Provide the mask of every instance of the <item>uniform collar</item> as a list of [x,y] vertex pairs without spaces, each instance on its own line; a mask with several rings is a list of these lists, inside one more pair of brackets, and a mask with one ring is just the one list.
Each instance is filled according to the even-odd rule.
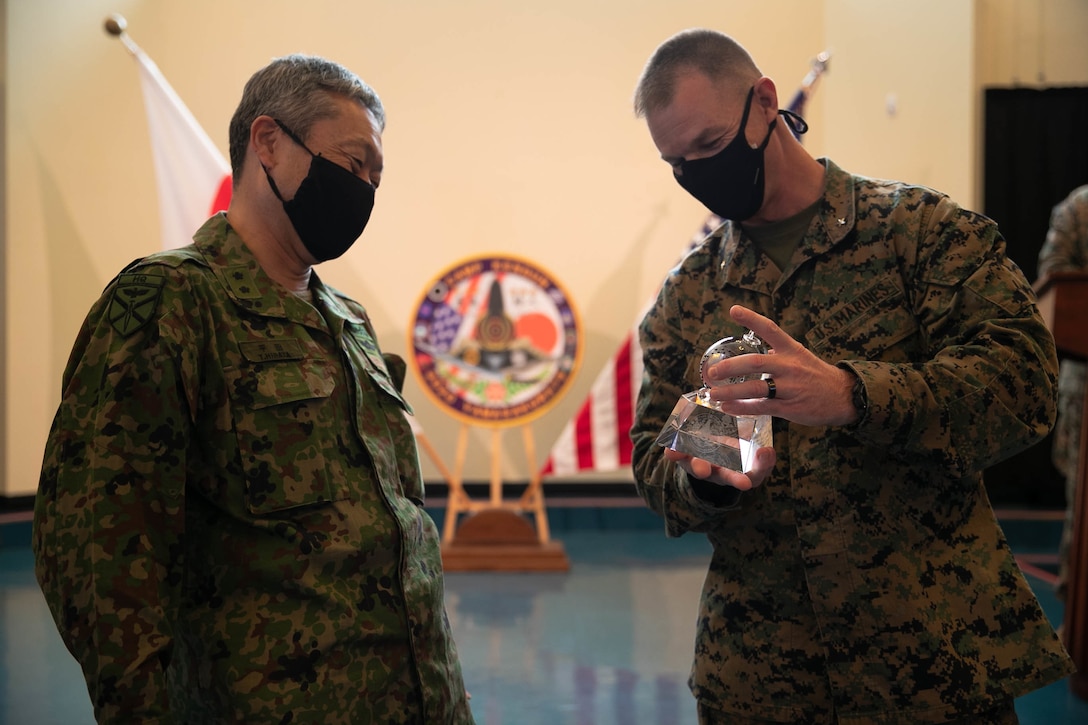
[[737,224],[726,222],[711,235],[718,237],[720,260],[717,280],[722,287],[731,286],[760,291],[769,294],[780,284],[785,282],[798,267],[808,260],[826,253],[845,241],[853,230],[856,220],[854,178],[829,159],[823,158],[818,160],[826,169],[822,199],[813,222],[786,270],[779,270],[756,246]]
[[[194,236],[194,244],[227,294],[236,304],[258,315],[285,319],[318,328],[327,328],[330,324],[338,334],[345,323],[365,324],[364,318],[346,306],[336,292],[321,281],[315,271],[311,273],[310,288],[313,293],[314,304],[310,305],[275,281],[266,274],[251,251],[229,224],[225,212],[220,212],[207,220]],[[324,311],[324,317],[317,309]]]

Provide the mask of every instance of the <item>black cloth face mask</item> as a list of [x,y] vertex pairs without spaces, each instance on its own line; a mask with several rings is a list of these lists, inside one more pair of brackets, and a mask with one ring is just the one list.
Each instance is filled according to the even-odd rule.
[[[763,203],[765,181],[764,174],[764,151],[777,124],[777,118],[770,123],[765,139],[758,147],[752,148],[746,140],[745,130],[754,94],[754,86],[748,94],[740,125],[740,129],[735,138],[718,153],[710,157],[679,162],[679,173],[673,175],[679,184],[712,212],[725,219],[743,221],[755,215]],[[798,116],[789,110],[779,110],[779,114],[784,115],[789,125],[798,133],[807,132],[807,124]]]
[[375,200],[375,187],[338,164],[312,152],[297,136],[280,121],[276,121],[280,128],[296,143],[311,154],[312,159],[307,175],[301,182],[292,199],[284,200],[267,168],[262,167],[273,192],[281,202],[288,217],[305,247],[318,263],[334,259],[344,254],[362,233],[371,215]]

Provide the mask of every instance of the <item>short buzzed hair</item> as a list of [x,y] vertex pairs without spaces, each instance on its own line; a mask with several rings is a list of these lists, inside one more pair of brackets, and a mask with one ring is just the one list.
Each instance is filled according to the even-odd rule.
[[231,119],[229,127],[229,154],[235,185],[240,177],[249,141],[250,130],[256,118],[263,114],[279,120],[301,138],[305,139],[315,121],[334,117],[338,111],[332,97],[341,96],[355,100],[372,113],[380,130],[384,129],[385,117],[383,106],[375,91],[351,71],[332,61],[316,56],[294,54],[275,59],[254,74],[246,83],[240,102]]
[[663,42],[649,59],[637,83],[634,98],[635,117],[643,117],[648,113],[668,106],[674,95],[677,76],[684,70],[698,70],[714,82],[726,80],[740,85],[753,85],[762,75],[749,53],[731,37],[717,31],[706,29],[688,29],[680,32]]

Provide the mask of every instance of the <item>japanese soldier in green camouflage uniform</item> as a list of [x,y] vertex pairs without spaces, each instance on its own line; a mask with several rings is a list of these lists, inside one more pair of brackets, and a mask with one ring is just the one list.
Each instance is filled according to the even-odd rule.
[[[961,208],[936,190],[851,175],[826,159],[813,159],[789,131],[804,131],[804,121],[779,108],[775,86],[732,39],[713,31],[686,31],[665,42],[651,57],[636,88],[636,113],[645,117],[653,141],[683,188],[726,221],[671,271],[639,331],[646,367],[632,432],[636,486],[648,505],[663,516],[668,535],[705,532],[714,546],[698,615],[691,685],[704,723],[1014,723],[1013,698],[1070,674],[1070,661],[1014,561],[982,487],[982,470],[1044,438],[1055,420],[1055,348],[1023,275],[1005,256],[1004,242],[991,220]],[[729,413],[773,415],[773,448],[761,448],[747,476],[661,447],[654,443],[679,396],[700,387],[700,356],[713,342],[750,328],[774,350],[729,358],[711,367],[711,394]]]
[[64,374],[61,402],[48,439],[33,523],[37,575],[63,639],[83,669],[98,722],[183,723],[471,723],[461,671],[444,608],[443,575],[435,526],[425,511],[417,452],[402,396],[403,362],[381,353],[364,308],[320,281],[311,266],[343,254],[364,229],[382,172],[383,107],[375,93],[352,72],[319,57],[291,56],[275,60],[250,78],[229,128],[234,194],[228,212],[212,217],[195,235],[193,245],[136,260],[111,282],[84,322]]

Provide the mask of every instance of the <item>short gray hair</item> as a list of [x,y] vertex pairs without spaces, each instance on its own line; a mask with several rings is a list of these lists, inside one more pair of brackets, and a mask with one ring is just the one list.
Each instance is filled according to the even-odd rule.
[[680,32],[663,42],[649,59],[637,83],[634,98],[635,116],[641,118],[650,112],[668,106],[674,96],[676,79],[682,71],[697,70],[716,82],[724,80],[740,86],[753,85],[762,75],[749,53],[731,37],[717,31],[706,29],[689,29]]
[[232,173],[236,182],[240,175],[248,146],[251,126],[258,116],[267,115],[280,121],[301,138],[305,138],[313,124],[318,120],[334,117],[337,110],[331,94],[356,100],[373,114],[381,131],[385,127],[384,107],[374,90],[351,71],[332,61],[316,56],[292,54],[274,60],[251,76],[244,87],[241,100],[231,119],[229,126],[229,150]]

